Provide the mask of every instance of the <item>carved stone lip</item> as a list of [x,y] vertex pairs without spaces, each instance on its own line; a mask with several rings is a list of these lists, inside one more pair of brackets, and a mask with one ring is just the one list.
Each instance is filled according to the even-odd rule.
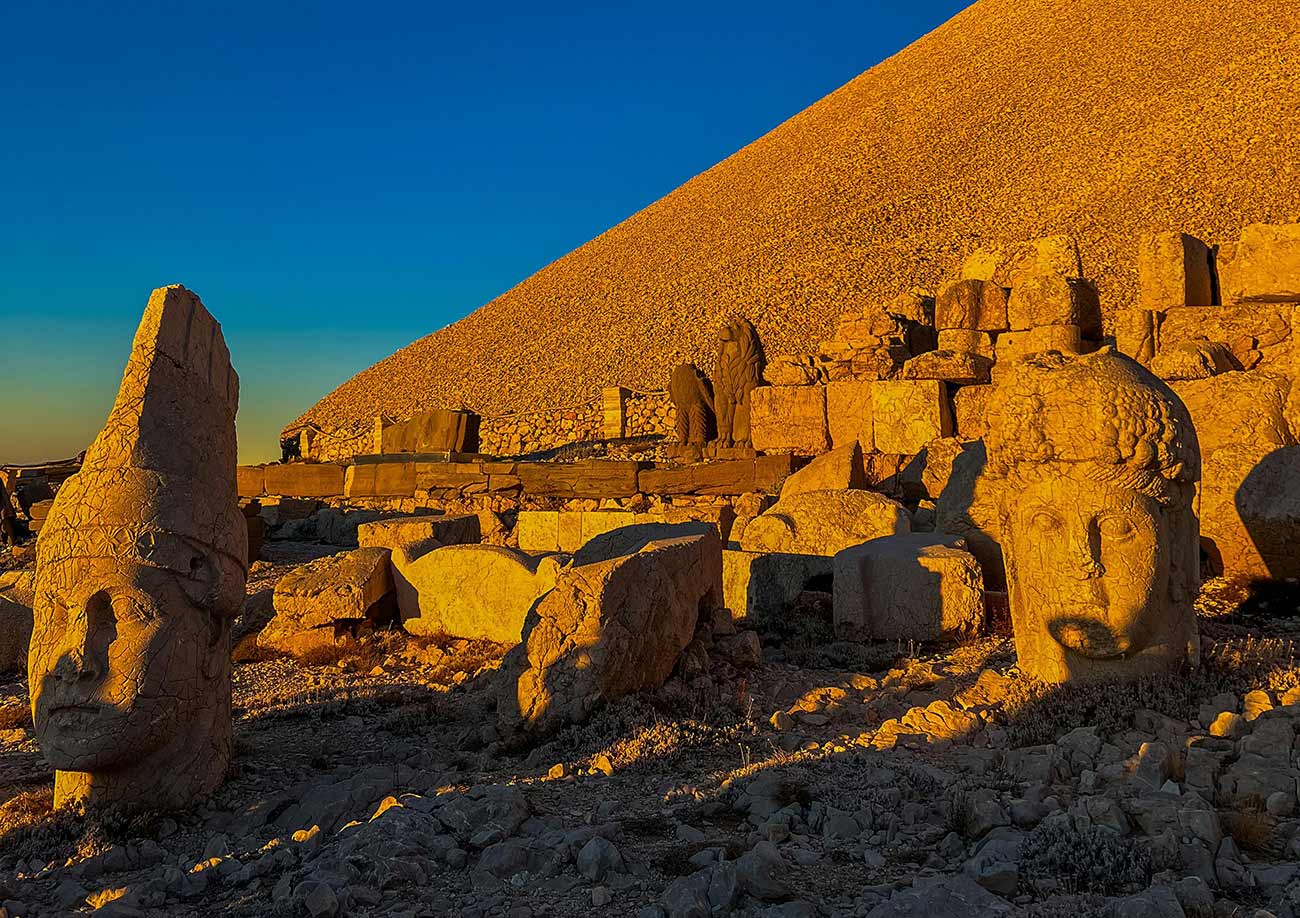
[[47,717],[64,716],[99,716],[103,711],[105,706],[91,703],[62,703],[47,709]]
[[1059,618],[1048,623],[1048,631],[1055,640],[1069,651],[1090,659],[1102,660],[1117,659],[1128,656],[1133,649],[1131,640],[1115,633],[1109,625],[1095,619],[1076,615]]

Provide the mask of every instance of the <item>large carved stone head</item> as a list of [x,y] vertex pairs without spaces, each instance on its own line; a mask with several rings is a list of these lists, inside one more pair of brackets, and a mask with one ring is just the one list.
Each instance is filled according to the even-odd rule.
[[1052,682],[1105,680],[1170,670],[1197,659],[1199,649],[1193,603],[1199,576],[1198,528],[1192,505],[1199,468],[1198,442],[1185,406],[1167,386],[1136,362],[1107,347],[1089,356],[1040,353],[1004,370],[990,409],[987,474],[1002,481],[1001,533],[1019,664],[1024,672]]
[[33,635],[29,657],[30,689],[37,740],[56,771],[56,804],[93,801],[180,807],[214,789],[226,772],[230,740],[229,622],[242,605],[246,567],[246,528],[238,509],[234,420],[239,388],[219,326],[192,292],[175,285],[154,291],[144,314],[114,407],[104,428],[86,454],[82,469],[61,487],[38,541]]

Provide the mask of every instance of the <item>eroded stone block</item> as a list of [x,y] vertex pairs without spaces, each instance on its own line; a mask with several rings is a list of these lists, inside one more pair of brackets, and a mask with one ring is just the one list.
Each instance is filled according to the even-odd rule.
[[821,386],[807,386],[789,387],[763,386],[750,392],[751,408],[752,440],[754,448],[763,451],[790,451],[803,455],[815,455],[827,449],[828,441],[826,399],[826,388]]
[[861,490],[803,492],[781,500],[771,508],[748,523],[740,540],[742,549],[749,551],[832,556],[844,548],[881,536],[910,532],[910,521],[902,505],[878,493]]
[[839,490],[866,487],[862,452],[856,441],[815,458],[787,479],[781,491],[782,499],[808,491]]
[[931,440],[952,435],[953,427],[952,414],[944,384],[937,380],[881,380],[873,383],[872,404],[875,447],[878,452],[912,456],[921,450]]
[[982,626],[984,615],[983,583],[980,567],[961,539],[943,535],[915,534],[879,538],[841,551],[834,556],[834,611],[836,635],[843,640],[907,640],[928,641],[973,634]]
[[873,381],[846,380],[830,383],[826,388],[826,409],[828,430],[832,448],[838,449],[854,442],[858,443],[865,453],[874,450],[872,399]]
[[1259,303],[1300,303],[1300,224],[1271,225],[1254,223],[1245,228],[1240,239],[1232,249],[1232,257],[1220,259],[1219,268],[1222,299],[1224,303],[1252,302]]
[[372,547],[356,549],[313,561],[294,570],[277,582],[272,599],[276,614],[258,636],[259,645],[295,655],[301,655],[319,647],[332,645],[351,626],[378,613],[377,607],[393,590],[389,549]]
[[1204,242],[1188,234],[1175,232],[1161,232],[1142,237],[1139,241],[1137,258],[1139,282],[1138,305],[1147,309],[1162,309],[1175,306],[1207,306],[1213,304],[1210,250]]
[[290,497],[332,497],[343,496],[345,481],[344,467],[331,463],[300,463],[269,465],[264,467],[264,488],[266,494]]
[[1053,275],[1041,275],[1026,278],[1012,290],[1008,302],[1008,322],[1013,331],[1027,330],[1041,326],[1062,325],[1077,325],[1086,339],[1097,340],[1103,335],[1099,294],[1094,283],[1086,279]]
[[801,592],[814,589],[829,592],[832,576],[832,558],[825,556],[727,550],[723,552],[723,588],[725,603],[734,618],[755,621],[782,615]]

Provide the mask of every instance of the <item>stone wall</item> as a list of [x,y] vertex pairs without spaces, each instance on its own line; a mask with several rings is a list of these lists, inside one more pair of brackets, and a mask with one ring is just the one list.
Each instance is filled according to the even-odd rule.
[[567,444],[601,439],[603,427],[602,405],[598,398],[584,405],[534,412],[518,413],[492,418],[483,417],[480,427],[480,453],[493,456],[518,456],[553,449]]
[[676,411],[667,392],[634,392],[626,401],[627,436],[631,437],[654,435],[673,436],[676,420]]

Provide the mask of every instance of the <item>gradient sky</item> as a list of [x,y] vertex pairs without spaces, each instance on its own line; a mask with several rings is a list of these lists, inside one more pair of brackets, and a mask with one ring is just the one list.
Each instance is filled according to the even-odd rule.
[[110,407],[148,291],[173,282],[193,288],[222,324],[243,385],[239,423],[241,462],[278,458],[278,430],[338,384],[411,341],[454,321],[725,157],[955,14],[964,2],[789,2],[612,4],[249,2],[6,2],[0,10],[0,463],[72,456],[94,438]]

